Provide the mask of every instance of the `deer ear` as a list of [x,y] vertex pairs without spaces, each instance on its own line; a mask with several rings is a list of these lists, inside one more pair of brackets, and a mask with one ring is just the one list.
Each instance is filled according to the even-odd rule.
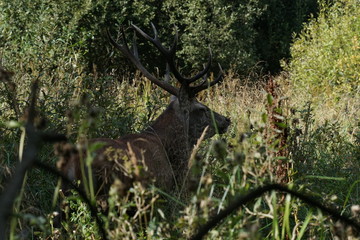
[[170,98],[170,102],[172,102],[178,99],[175,95],[171,95]]

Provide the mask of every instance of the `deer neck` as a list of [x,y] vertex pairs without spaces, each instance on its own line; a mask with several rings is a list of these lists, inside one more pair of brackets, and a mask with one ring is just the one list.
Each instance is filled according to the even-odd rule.
[[187,169],[183,166],[186,165],[187,167],[187,162],[190,155],[188,128],[188,122],[185,122],[183,115],[179,113],[179,105],[177,101],[172,101],[168,107],[155,121],[146,131],[148,132],[152,132],[158,137],[162,144],[172,165],[174,170],[181,169]]

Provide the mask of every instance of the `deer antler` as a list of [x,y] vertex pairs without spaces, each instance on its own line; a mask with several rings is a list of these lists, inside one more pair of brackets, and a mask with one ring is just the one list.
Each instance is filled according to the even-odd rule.
[[220,64],[218,64],[220,70],[218,75],[216,79],[211,82],[208,82],[206,77],[200,84],[196,86],[190,87],[195,94],[203,90],[213,86],[218,83],[222,82],[223,78],[223,70]]
[[118,44],[111,36],[108,30],[107,29],[107,34],[112,45],[122,52],[125,56],[131,60],[132,62],[144,75],[147,78],[152,82],[162,88],[168,92],[173,95],[178,96],[178,89],[171,85],[163,81],[161,81],[149,72],[147,70],[142,64],[139,59],[138,56],[137,51],[136,44],[134,44],[134,48],[135,52],[134,53],[129,49],[126,38],[125,33],[123,27],[122,29],[122,37],[124,44],[122,45]]
[[[223,73],[220,65],[219,64],[220,71],[219,75],[213,82],[208,82],[207,78],[207,74],[211,66],[212,60],[212,55],[210,47],[209,50],[209,59],[204,69],[194,76],[189,78],[184,77],[179,71],[176,66],[175,61],[176,50],[178,39],[178,33],[175,27],[175,34],[172,46],[168,49],[163,45],[159,39],[157,30],[153,23],[151,24],[153,31],[154,37],[151,37],[134,24],[130,24],[138,33],[153,44],[161,53],[164,57],[168,65],[170,71],[180,83],[183,86],[187,89],[189,97],[193,97],[199,92],[220,82],[223,77]],[[128,47],[124,31],[122,28],[122,37],[125,45],[119,45],[111,36],[109,32],[107,32],[111,43],[133,62],[142,73],[151,81],[165,90],[174,95],[178,97],[179,90],[166,82],[161,81],[147,71],[140,61],[137,55],[137,50],[135,41],[133,47],[136,53],[132,53]],[[199,84],[195,86],[190,86],[190,84],[203,77],[205,79]]]
[[146,39],[150,41],[163,55],[168,63],[170,68],[170,70],[174,75],[177,80],[182,84],[187,84],[187,85],[199,79],[209,71],[211,65],[212,59],[211,52],[210,50],[209,58],[208,62],[205,68],[199,73],[193,77],[191,78],[187,78],[181,75],[177,68],[176,67],[174,59],[176,51],[176,49],[178,38],[178,33],[176,27],[175,30],[175,35],[174,40],[172,46],[169,50],[165,48],[158,38],[158,34],[156,29],[153,23],[151,23],[152,28],[154,33],[154,38],[152,38],[147,34],[135,25],[133,23],[132,26],[133,28]]

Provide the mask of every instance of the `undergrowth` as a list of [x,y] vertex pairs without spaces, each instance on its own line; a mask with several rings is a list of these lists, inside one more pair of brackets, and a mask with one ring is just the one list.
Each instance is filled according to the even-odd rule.
[[[231,118],[231,125],[226,134],[199,143],[193,152],[186,191],[166,193],[150,184],[134,182],[129,191],[124,192],[122,184],[116,180],[110,190],[109,199],[99,199],[97,205],[100,211],[105,203],[109,210],[99,215],[105,225],[106,233],[110,239],[185,239],[190,237],[213,216],[228,206],[232,200],[268,183],[278,182],[317,200],[341,213],[359,220],[360,118],[360,101],[358,91],[358,56],[359,51],[357,2],[352,5],[340,0],[331,6],[324,4],[318,19],[313,19],[292,47],[292,60],[287,65],[287,72],[275,77],[252,73],[246,78],[228,70],[222,84],[202,92],[198,99],[213,110]],[[41,25],[31,24],[31,33],[40,32],[43,37],[39,39],[30,34],[13,33],[24,38],[5,38],[1,48],[1,63],[15,72],[10,80],[0,75],[0,183],[1,195],[7,181],[11,178],[26,145],[25,126],[30,98],[30,86],[35,80],[39,81],[36,125],[39,129],[67,135],[70,143],[76,144],[95,137],[117,138],[129,133],[139,132],[151,123],[167,106],[170,98],[138,73],[127,73],[128,66],[122,66],[122,75],[114,68],[98,71],[95,64],[85,63],[84,50],[89,36],[76,35],[78,28],[62,28],[61,34],[52,34],[59,26],[55,23],[56,18],[71,25],[70,17],[62,7],[59,15],[47,13],[49,6],[40,3],[36,8],[42,15],[31,13],[31,19],[40,19]],[[273,191],[260,197],[238,209],[207,234],[206,239],[356,239],[355,234],[348,228],[312,206],[288,194]],[[87,206],[76,192],[66,198],[60,191],[58,178],[43,169],[31,168],[27,173],[20,195],[15,202],[8,235],[12,239],[100,239],[99,227]],[[37,160],[54,167],[57,160],[53,146],[44,143]],[[68,217],[63,220],[60,229],[55,227],[60,204]],[[16,19],[10,8],[3,8],[3,12]],[[48,25],[41,18],[53,17],[55,21]],[[5,23],[1,30],[10,33],[10,23]],[[113,53],[107,48],[104,54],[109,60]],[[17,23],[28,26],[23,15]],[[88,152],[94,151],[90,145]],[[92,192],[90,183],[88,193]]]
[[[359,127],[355,121],[342,119],[315,121],[316,116],[311,103],[296,106],[296,98],[291,101],[281,94],[287,93],[283,78],[277,79],[277,100],[267,92],[264,84],[243,84],[234,74],[229,74],[221,86],[205,91],[199,98],[212,109],[232,118],[232,125],[226,134],[201,143],[192,163],[190,186],[186,194],[173,193],[169,195],[154,187],[146,187],[136,182],[127,194],[119,195],[121,184],[115,182],[110,191],[110,196],[107,203],[110,207],[108,212],[102,216],[110,239],[176,239],[190,237],[213,215],[225,208],[235,196],[247,193],[258,186],[278,181],[279,160],[288,165],[286,183],[347,214],[352,214],[351,209],[357,202],[358,197],[359,141]],[[79,99],[74,99],[63,123],[63,130],[72,140],[102,136],[116,137],[120,131],[116,123],[132,118],[128,123],[130,127],[119,126],[130,131],[138,131],[155,118],[164,109],[169,99],[139,76],[134,83],[112,81],[108,78],[110,91],[102,91],[102,102],[97,101],[97,96],[87,92],[80,94]],[[272,192],[243,207],[226,219],[222,224],[207,235],[208,239],[296,239],[307,238],[328,239],[339,234],[333,227],[334,223],[327,216],[308,205],[289,195]],[[98,227],[92,218],[86,205],[76,194],[69,198],[60,197],[60,201],[67,201],[69,218],[63,224],[62,233],[52,226],[54,216],[53,211],[59,211],[51,200],[56,184],[56,178],[40,170],[31,169],[24,187],[24,193],[16,211],[13,239],[23,239],[29,237],[63,239],[99,239]],[[16,156],[18,130],[3,128],[7,138],[3,138],[2,156],[6,156],[2,169],[4,176],[9,176]],[[38,155],[41,161],[54,165],[56,160],[49,145]],[[269,106],[276,104],[280,122],[277,129],[273,128]],[[278,142],[279,132],[289,131],[284,152]],[[120,108],[124,108],[121,113],[115,112]],[[114,99],[115,88],[119,91]]]

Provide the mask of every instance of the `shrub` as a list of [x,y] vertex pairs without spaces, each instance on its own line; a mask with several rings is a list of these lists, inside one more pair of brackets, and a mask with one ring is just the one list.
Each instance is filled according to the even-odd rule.
[[[357,184],[359,173],[358,167],[359,163],[359,144],[357,140],[359,133],[360,133],[356,121],[348,121],[349,126],[346,126],[343,119],[326,120],[322,123],[319,122],[312,106],[308,104],[305,109],[297,111],[294,110],[291,139],[289,146],[293,162],[293,170],[297,173],[295,176],[296,182],[304,183],[316,193],[321,194],[325,192],[328,195],[336,195],[338,204],[343,206],[343,211],[349,210],[350,204],[356,204],[358,197],[356,191],[360,190]],[[339,115],[344,114],[340,110]],[[348,112],[349,115],[356,114]]]
[[304,29],[291,48],[292,59],[287,68],[291,75],[291,81],[298,93],[308,93],[312,99],[320,101],[327,101],[340,100],[342,94],[349,94],[352,96],[359,94],[359,85],[360,77],[359,73],[360,61],[360,42],[359,38],[360,20],[358,17],[360,13],[360,5],[359,1],[355,0],[346,1],[342,0],[338,0],[333,5],[329,6],[323,3],[319,17],[317,19],[313,18],[310,22]]
[[[119,31],[119,26],[132,22],[149,31],[151,21],[155,24],[162,34],[161,38],[169,41],[174,32],[173,25],[177,26],[180,34],[179,53],[181,64],[187,70],[201,67],[202,62],[206,61],[208,55],[207,46],[211,46],[216,63],[220,62],[225,69],[233,67],[238,73],[245,74],[261,61],[266,61],[261,66],[268,70],[275,71],[279,70],[279,60],[284,57],[288,57],[288,50],[292,31],[297,32],[308,15],[316,11],[315,0],[297,1],[294,5],[285,4],[282,0],[278,0],[271,3],[259,0],[238,2],[214,0],[210,1],[198,0],[190,0],[179,2],[174,0],[160,1],[131,1],[127,0],[115,1],[103,0],[95,2],[79,1],[75,3],[58,3],[39,1],[17,1],[2,0],[1,5],[0,27],[1,35],[2,63],[7,66],[14,64],[13,60],[22,58],[38,62],[35,66],[42,63],[54,71],[59,66],[65,66],[71,57],[72,63],[67,66],[74,66],[74,61],[82,60],[76,63],[77,67],[81,67],[85,72],[91,72],[96,64],[98,73],[107,73],[112,71],[122,76],[129,72],[128,61],[118,55],[109,60],[110,49],[105,32],[107,28],[114,34]],[[159,66],[159,60],[154,58],[155,52],[151,45],[142,45],[140,50],[143,54],[142,60],[153,68]],[[23,61],[23,65],[28,65],[29,61]],[[15,70],[19,67],[11,67]],[[61,63],[60,59],[66,60]]]

